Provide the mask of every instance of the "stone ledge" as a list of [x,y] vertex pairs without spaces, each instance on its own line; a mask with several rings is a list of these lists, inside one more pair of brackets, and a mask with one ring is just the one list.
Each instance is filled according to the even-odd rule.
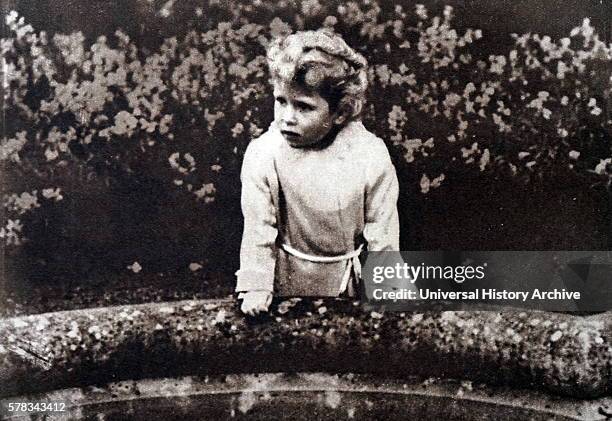
[[402,379],[411,376],[454,378],[534,388],[577,398],[591,398],[608,394],[611,375],[612,348],[608,339],[612,320],[609,313],[586,317],[544,312],[475,312],[369,313],[349,301],[331,300],[306,300],[275,303],[269,316],[262,320],[246,320],[232,300],[187,301],[101,308],[42,314],[3,320],[0,329],[0,394],[4,397],[132,379],[212,374],[303,371],[337,373],[357,372]]
[[585,401],[552,396],[540,392],[449,380],[412,378],[397,380],[382,379],[369,375],[314,373],[266,373],[261,374],[238,374],[139,380],[115,382],[98,387],[73,388],[0,400],[0,418],[19,420],[39,419],[27,413],[10,413],[7,409],[11,402],[52,402],[65,404],[65,411],[51,415],[61,415],[62,419],[85,419],[105,417],[127,419],[163,420],[170,419],[276,419],[291,412],[299,419],[311,419],[314,411],[319,419],[459,419],[488,420],[494,419],[515,420],[604,420],[612,407],[612,397]]

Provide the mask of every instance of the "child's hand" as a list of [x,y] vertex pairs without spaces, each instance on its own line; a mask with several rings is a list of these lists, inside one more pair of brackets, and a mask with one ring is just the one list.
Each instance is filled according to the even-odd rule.
[[255,290],[246,292],[243,297],[243,301],[241,306],[241,310],[244,314],[252,316],[256,315],[260,312],[266,312],[272,300],[272,293],[268,291],[259,290]]

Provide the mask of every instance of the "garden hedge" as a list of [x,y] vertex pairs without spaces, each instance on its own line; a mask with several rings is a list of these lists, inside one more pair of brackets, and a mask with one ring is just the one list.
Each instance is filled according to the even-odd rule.
[[[469,8],[430,2],[431,8],[406,2],[358,1],[336,2],[302,1],[210,2],[147,2],[134,0],[117,9],[93,7],[87,14],[116,12],[112,20],[102,19],[93,26],[104,33],[81,32],[74,17],[81,6],[66,12],[73,20],[47,23],[48,31],[33,27],[14,10],[6,14],[6,25],[0,48],[5,71],[4,136],[0,144],[3,177],[0,234],[8,255],[25,258],[23,265],[61,274],[99,270],[122,270],[133,261],[150,272],[194,263],[235,269],[241,230],[239,170],[247,143],[266,129],[272,118],[272,103],[264,52],[271,39],[298,29],[332,27],[368,59],[370,86],[364,124],[387,142],[399,175],[401,190],[402,248],[499,248],[605,248],[608,240],[608,195],[612,170],[611,136],[612,47],[601,40],[588,18],[564,36],[551,37],[532,32],[509,34],[465,27],[466,18],[456,27],[454,14],[469,15]],[[546,210],[541,220],[530,206],[536,202]],[[534,225],[542,227],[519,241],[520,233]]]

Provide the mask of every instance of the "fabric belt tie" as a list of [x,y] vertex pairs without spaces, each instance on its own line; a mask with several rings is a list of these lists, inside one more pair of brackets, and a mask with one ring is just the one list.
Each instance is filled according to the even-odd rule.
[[363,243],[355,250],[343,255],[333,256],[319,256],[307,254],[296,249],[282,242],[281,248],[292,255],[303,260],[318,263],[330,263],[346,261],[346,265],[341,284],[338,293],[339,296],[347,290],[351,274],[354,273],[357,282],[361,279],[361,264],[359,257],[363,248]]

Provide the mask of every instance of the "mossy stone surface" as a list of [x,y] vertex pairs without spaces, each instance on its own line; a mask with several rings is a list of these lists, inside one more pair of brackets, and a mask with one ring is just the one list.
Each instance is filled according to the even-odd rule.
[[228,373],[291,372],[365,373],[397,378],[415,376],[466,379],[494,384],[517,385],[578,398],[590,398],[609,394],[612,350],[609,339],[612,321],[609,313],[586,317],[557,313],[511,311],[505,312],[460,312],[380,313],[364,311],[357,303],[338,300],[292,300],[275,302],[268,316],[256,320],[246,319],[232,300],[205,300],[122,306],[41,314],[2,320],[0,327],[0,390],[3,397],[131,379]]

